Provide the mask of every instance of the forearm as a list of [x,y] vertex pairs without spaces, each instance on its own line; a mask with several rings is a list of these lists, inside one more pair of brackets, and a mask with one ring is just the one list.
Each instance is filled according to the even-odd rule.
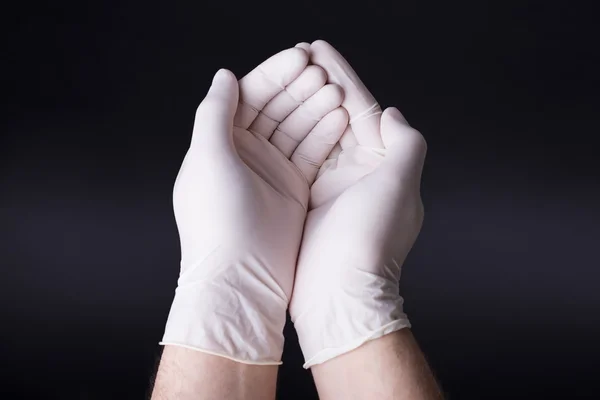
[[275,398],[278,365],[255,365],[239,363],[225,358],[177,346],[166,345],[164,349],[160,363],[152,395],[152,400],[204,400],[221,399],[235,400],[239,399],[250,400],[257,399],[266,400]]
[[333,399],[364,400],[377,398],[383,400],[389,399],[408,400],[438,400],[443,398],[441,392],[429,367],[410,330],[406,328],[366,343],[357,349],[312,367],[312,371],[319,394],[320,399],[324,400]]

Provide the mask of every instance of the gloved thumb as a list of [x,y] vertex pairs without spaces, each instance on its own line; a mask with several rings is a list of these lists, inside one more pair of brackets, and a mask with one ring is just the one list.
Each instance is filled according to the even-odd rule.
[[386,154],[384,162],[387,168],[391,168],[396,178],[400,181],[412,181],[418,184],[420,181],[422,170],[427,150],[427,145],[423,137],[420,132],[410,126],[398,109],[394,107],[389,107],[382,113],[380,129],[383,141],[386,148]]
[[238,83],[235,75],[230,71],[225,69],[221,69],[215,74],[210,88],[206,96],[198,108],[196,114],[192,138],[192,147],[197,145],[204,146],[215,146],[219,147],[226,146],[233,150],[233,140],[232,136],[233,124],[233,120],[237,109],[239,92]]

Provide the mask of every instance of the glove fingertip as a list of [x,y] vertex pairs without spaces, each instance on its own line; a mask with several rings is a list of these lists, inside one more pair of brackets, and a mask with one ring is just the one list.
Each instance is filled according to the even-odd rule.
[[237,79],[234,74],[229,70],[224,68],[220,68],[214,75],[212,83],[213,85],[218,84],[235,81]]

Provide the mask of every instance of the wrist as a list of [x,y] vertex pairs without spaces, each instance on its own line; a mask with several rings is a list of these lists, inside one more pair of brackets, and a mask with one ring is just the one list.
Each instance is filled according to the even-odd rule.
[[395,331],[411,326],[407,316],[403,311],[403,298],[397,293],[375,290],[355,292],[339,288],[327,293],[326,298],[319,298],[319,303],[302,311],[293,321],[305,359],[304,368],[309,368],[314,365],[319,364],[355,349],[367,342],[378,338]]
[[249,284],[248,280],[240,279],[236,282],[216,284],[212,282],[181,285],[177,288],[161,344],[171,344],[189,348],[248,364],[273,365],[281,364],[281,356],[283,349],[283,328],[285,324],[287,302],[265,286]]
[[189,350],[178,346],[166,346],[162,355],[153,392],[153,399],[203,400],[216,399],[274,399],[276,390],[277,366],[261,366],[244,364],[196,351]]

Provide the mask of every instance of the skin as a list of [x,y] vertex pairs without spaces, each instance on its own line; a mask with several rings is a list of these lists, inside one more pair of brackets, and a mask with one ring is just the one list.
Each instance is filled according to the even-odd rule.
[[441,400],[443,397],[430,369],[409,328],[403,329],[366,343],[355,350],[332,359],[324,363],[313,366],[311,370],[319,393],[319,398],[323,400],[336,399],[359,400],[375,399],[386,400],[396,399],[411,400]]
[[177,346],[165,346],[152,395],[152,400],[181,400],[264,399],[275,399],[276,383],[278,367],[273,365],[264,365],[264,366],[245,364],[224,358]]

